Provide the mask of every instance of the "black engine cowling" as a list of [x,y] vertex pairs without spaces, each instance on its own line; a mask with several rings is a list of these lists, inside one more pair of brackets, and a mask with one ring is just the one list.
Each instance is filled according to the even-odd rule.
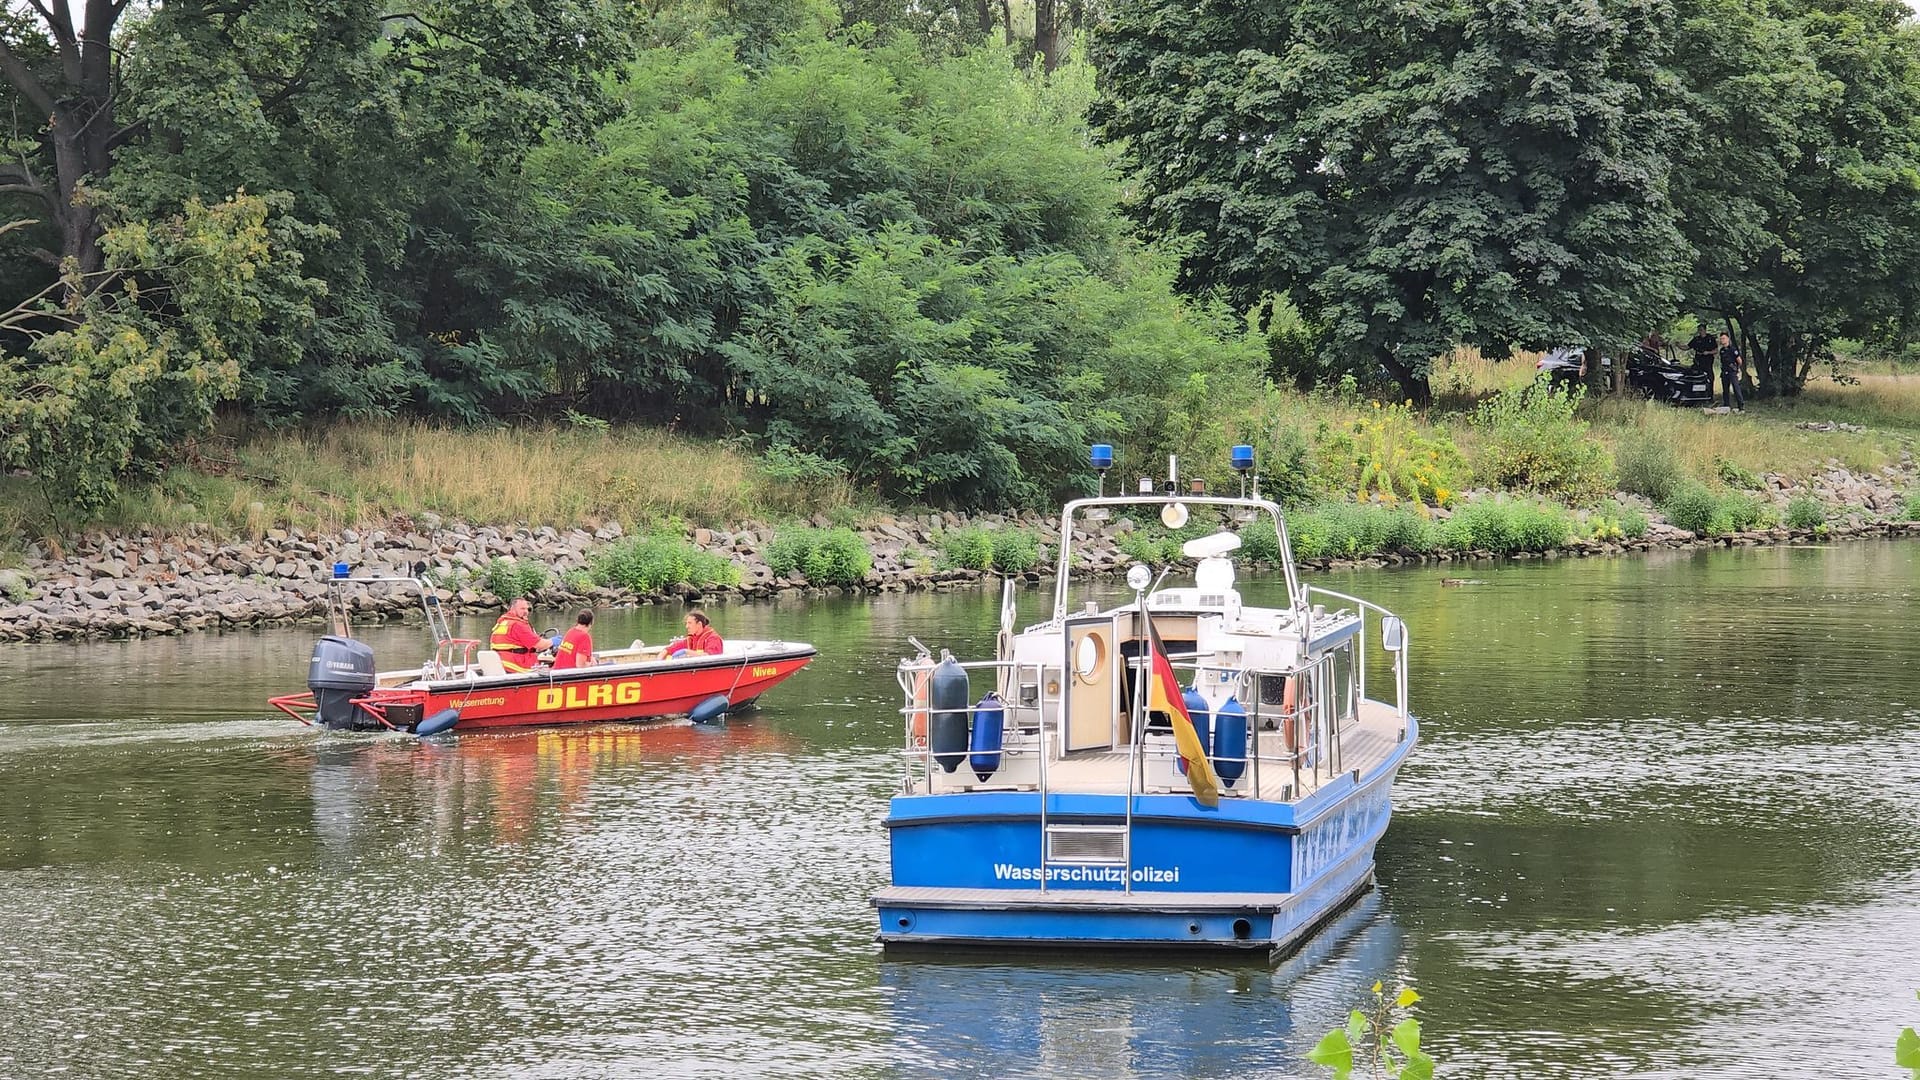
[[349,729],[377,726],[373,718],[352,704],[354,698],[364,697],[376,687],[377,679],[373,653],[370,647],[355,639],[326,635],[317,642],[311,658],[308,686],[315,698],[317,719],[322,726],[331,729]]

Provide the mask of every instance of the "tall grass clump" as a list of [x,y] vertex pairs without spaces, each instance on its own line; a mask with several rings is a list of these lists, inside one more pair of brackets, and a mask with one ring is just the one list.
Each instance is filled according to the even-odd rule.
[[1288,515],[1288,531],[1295,554],[1301,558],[1353,557],[1397,551],[1418,553],[1433,550],[1438,544],[1438,534],[1432,522],[1407,508],[1342,502],[1330,502]]
[[1658,504],[1665,501],[1683,477],[1682,466],[1670,445],[1658,439],[1637,437],[1623,441],[1615,450],[1616,484],[1619,490],[1641,495]]
[[769,568],[779,576],[804,575],[810,582],[820,585],[853,585],[861,582],[872,567],[872,556],[864,541],[850,528],[819,529],[803,527],[779,530],[769,547],[767,557]]
[[1671,524],[1703,536],[1720,536],[1753,528],[1765,521],[1767,509],[1759,498],[1732,492],[1718,492],[1696,481],[1689,481],[1676,487],[1662,508]]
[[482,582],[491,593],[502,601],[508,601],[531,593],[545,585],[549,577],[549,567],[535,561],[496,557],[483,568],[479,576]]
[[989,531],[983,528],[965,528],[942,533],[937,540],[941,550],[941,562],[950,567],[984,571],[992,567],[994,550],[993,539]]
[[1826,514],[1824,506],[1818,499],[1808,495],[1802,495],[1791,498],[1786,509],[1785,522],[1789,528],[1808,530],[1818,528],[1826,524]]
[[1905,521],[1920,521],[1920,490],[1908,493],[1905,499],[1902,509],[1902,516]]
[[1573,521],[1564,509],[1553,504],[1501,499],[1483,499],[1460,506],[1440,528],[1441,543],[1457,551],[1488,551],[1500,554],[1547,551],[1565,546],[1573,534]]
[[681,536],[670,533],[653,533],[623,540],[602,549],[590,558],[588,572],[593,582],[603,586],[624,588],[638,593],[656,593],[674,585],[737,585],[740,580],[740,567],[723,556],[699,549]]
[[1042,559],[1042,549],[1037,535],[1025,529],[1002,529],[995,535],[993,543],[992,569],[1004,574],[1020,573],[1033,569]]
[[1242,542],[1238,552],[1241,558],[1249,562],[1272,564],[1280,561],[1279,540],[1271,520],[1264,515],[1242,527],[1237,534]]
[[1028,571],[1040,564],[1044,556],[1044,550],[1037,535],[1028,530],[1013,528],[996,530],[973,527],[944,533],[939,538],[942,564],[952,567],[1012,574]]
[[1589,437],[1588,424],[1574,414],[1582,392],[1552,393],[1541,380],[1522,390],[1502,392],[1478,405],[1470,422],[1482,435],[1475,467],[1483,480],[1492,486],[1582,498],[1605,493],[1611,473],[1605,448]]
[[1587,522],[1589,534],[1598,540],[1637,539],[1645,536],[1650,524],[1647,515],[1635,506],[1608,499],[1599,504],[1588,516]]
[[1166,565],[1184,559],[1182,547],[1187,540],[1206,535],[1212,531],[1210,525],[1195,518],[1178,530],[1168,530],[1157,524],[1145,526],[1119,535],[1115,542],[1121,551],[1132,559],[1152,565]]

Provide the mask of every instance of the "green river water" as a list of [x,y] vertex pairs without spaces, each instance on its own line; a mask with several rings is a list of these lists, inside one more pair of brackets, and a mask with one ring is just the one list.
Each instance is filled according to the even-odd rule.
[[[682,725],[412,739],[317,734],[266,710],[265,696],[300,689],[315,628],[0,649],[0,1077],[658,1077],[809,1076],[1322,1077],[1303,1054],[1381,979],[1420,988],[1426,1039],[1447,1077],[1890,1078],[1897,1029],[1920,1022],[1920,544],[1891,542],[1317,575],[1314,582],[1371,599],[1405,616],[1414,642],[1411,695],[1424,737],[1402,775],[1373,893],[1293,958],[1276,965],[1206,958],[882,955],[866,897],[887,878],[884,800],[897,783],[898,705],[892,670],[908,633],[972,659],[988,651],[998,607],[992,591],[722,607],[724,634],[814,641],[821,657],[752,712],[711,731]],[[676,633],[678,610],[605,611],[594,629],[603,645]],[[420,659],[419,625],[389,625],[364,633],[387,668]],[[1051,591],[1023,592],[1021,622],[1040,618]]]

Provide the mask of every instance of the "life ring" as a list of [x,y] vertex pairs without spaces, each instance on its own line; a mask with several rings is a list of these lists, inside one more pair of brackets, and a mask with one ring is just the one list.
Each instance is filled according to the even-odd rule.
[[913,746],[917,748],[927,747],[928,723],[928,685],[931,669],[923,668],[914,674],[912,686],[912,708],[910,714],[910,735]]
[[1282,706],[1283,712],[1282,732],[1285,745],[1289,755],[1297,754],[1302,744],[1306,741],[1304,737],[1306,716],[1311,707],[1310,699],[1301,690],[1301,680],[1305,677],[1302,672],[1285,677]]

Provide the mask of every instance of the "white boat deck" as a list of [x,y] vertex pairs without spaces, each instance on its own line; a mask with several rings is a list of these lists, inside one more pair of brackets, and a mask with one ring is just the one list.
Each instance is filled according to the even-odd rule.
[[[1338,759],[1325,754],[1316,769],[1310,760],[1296,764],[1279,731],[1260,731],[1257,751],[1251,754],[1244,773],[1231,787],[1223,785],[1222,796],[1289,802],[1305,797],[1336,776],[1356,772],[1364,775],[1388,759],[1405,736],[1406,723],[1391,705],[1367,699],[1361,703],[1354,721],[1340,728]],[[1129,790],[1128,771],[1130,756],[1126,750],[1077,751],[1046,762],[1046,788],[1051,793],[1125,794]],[[964,761],[954,775],[936,778],[936,791],[1032,789],[1037,784],[1005,782],[1012,769],[975,784]],[[1149,764],[1146,793],[1169,790],[1166,784],[1153,783],[1154,771]],[[1188,791],[1183,778],[1173,777],[1172,791]]]

